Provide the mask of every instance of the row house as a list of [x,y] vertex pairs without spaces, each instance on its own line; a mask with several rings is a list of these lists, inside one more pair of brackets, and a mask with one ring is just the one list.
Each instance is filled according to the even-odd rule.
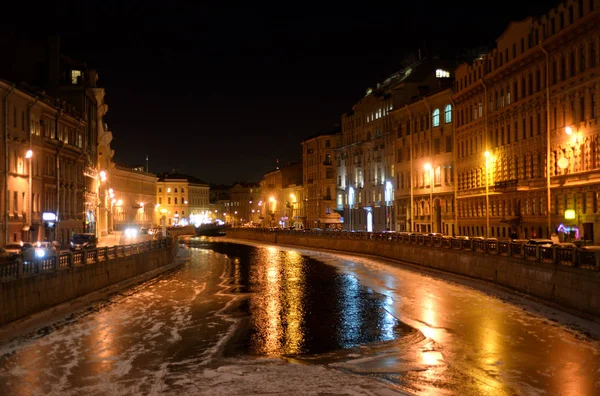
[[144,227],[150,227],[158,223],[158,208],[156,198],[157,178],[155,174],[146,172],[143,167],[128,167],[111,163],[108,168],[106,184],[107,190],[103,195],[107,201],[105,205],[108,213],[108,222],[107,226],[110,231],[116,230],[121,231],[128,227],[133,226],[137,228]]
[[170,173],[163,173],[156,183],[156,190],[155,194],[156,200],[153,204],[160,217],[164,218],[167,226],[193,224],[198,225],[204,223],[204,220],[210,217],[210,198],[209,194],[210,186],[201,180],[191,176],[173,171]]
[[338,175],[336,186],[335,150],[340,146],[341,134],[341,129],[337,128],[332,132],[309,137],[302,142],[302,159],[304,184],[306,193],[305,209],[307,227],[315,228],[329,228],[340,229],[342,225],[342,218],[340,212],[336,209],[342,209],[342,195],[336,196],[337,186],[341,184],[341,177]]
[[284,166],[266,174],[264,176],[260,183],[261,197],[259,201],[261,213],[260,219],[261,221],[260,225],[264,227],[282,227],[286,228],[291,227],[307,227],[305,210],[306,194],[302,182],[303,178],[302,171],[303,173],[302,163],[295,163]]
[[255,183],[237,183],[229,189],[230,206],[229,211],[233,220],[233,225],[247,225],[254,226],[260,224],[261,209],[260,200],[261,194],[260,185]]
[[64,102],[49,98],[41,93],[37,95],[0,80],[0,94],[3,99],[2,126],[4,138],[2,142],[2,176],[4,188],[2,190],[2,242],[34,241],[46,239],[59,241],[64,247],[73,233],[83,231],[85,227],[84,216],[86,186],[84,176],[86,161],[86,122],[76,110]]
[[[400,213],[395,205],[397,184],[396,175],[396,142],[399,137],[398,130],[402,117],[399,111],[416,98],[428,93],[442,88],[450,78],[450,71],[455,65],[451,62],[427,58],[411,61],[405,68],[389,77],[375,88],[367,89],[365,96],[347,113],[342,116],[342,130],[341,145],[337,152],[337,173],[338,205],[344,214],[344,230],[375,231],[405,229],[413,219],[408,217],[406,210],[413,207],[400,197],[403,206]],[[414,121],[421,132],[430,129],[426,125],[432,117],[432,111],[420,110]],[[430,139],[431,131],[421,139]]]
[[548,237],[554,233],[563,233],[593,241],[600,242],[600,230],[597,220],[599,211],[600,145],[597,122],[598,72],[600,32],[599,0],[585,1],[566,1],[540,18],[530,18],[511,24],[497,40],[497,47],[484,56],[457,68],[455,82],[457,169],[457,203],[460,234],[494,237]]
[[[455,186],[454,173],[454,135],[453,108],[451,100],[452,92],[451,88],[441,88],[434,92],[420,96],[394,112],[397,135],[396,144],[396,161],[395,196],[397,212],[397,231],[433,232],[456,236]],[[437,78],[447,79],[446,86],[450,83],[450,71],[443,69],[436,69]]]

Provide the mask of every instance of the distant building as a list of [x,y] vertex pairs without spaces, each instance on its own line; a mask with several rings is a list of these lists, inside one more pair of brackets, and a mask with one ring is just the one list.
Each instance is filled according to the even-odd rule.
[[149,227],[158,223],[158,216],[156,202],[156,188],[158,178],[154,174],[145,172],[142,167],[137,169],[113,164],[109,169],[109,178],[106,184],[109,189],[109,194],[112,193],[113,197],[109,196],[107,205],[109,221],[108,226],[109,230],[122,230],[129,226],[144,227]]
[[164,173],[160,176],[156,186],[156,196],[160,217],[164,216],[168,226],[174,225],[201,224],[207,222],[211,215],[209,204],[210,200],[209,191],[210,188],[208,184],[192,176],[174,172],[172,173]]
[[[312,228],[341,228],[341,214],[337,212],[336,195],[337,190],[335,161],[336,155],[335,151],[341,144],[341,127],[330,132],[310,137],[302,141],[302,159],[304,184],[306,193],[305,209],[306,215],[306,226]],[[339,208],[342,209],[342,195],[340,194]],[[341,186],[341,175],[337,182]]]
[[304,189],[302,185],[302,163],[289,164],[266,174],[260,183],[261,189],[261,198],[259,203],[261,204],[261,225],[264,227],[290,227],[301,224],[306,228],[305,202],[306,198]]
[[229,191],[229,199],[230,205],[228,209],[233,221],[234,225],[243,225],[249,223],[253,225],[258,225],[260,222],[260,211],[261,207],[259,205],[261,193],[260,185],[255,183],[236,183]]

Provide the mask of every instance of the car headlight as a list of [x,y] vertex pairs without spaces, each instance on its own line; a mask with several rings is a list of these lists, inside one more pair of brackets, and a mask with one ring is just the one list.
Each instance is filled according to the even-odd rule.
[[35,252],[36,257],[41,258],[43,258],[45,255],[45,251],[42,249],[36,249]]

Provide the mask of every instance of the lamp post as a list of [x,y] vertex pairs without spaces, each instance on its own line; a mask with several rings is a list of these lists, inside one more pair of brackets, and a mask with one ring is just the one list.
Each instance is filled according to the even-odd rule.
[[29,240],[32,241],[33,239],[31,233],[31,227],[33,226],[32,215],[32,205],[33,201],[32,196],[32,162],[33,152],[30,148],[26,153],[25,158],[29,160],[28,169],[28,192],[29,194],[27,202],[28,209],[27,217],[27,221],[29,224]]
[[433,229],[433,168],[430,163],[426,163],[424,166],[424,170],[429,171],[430,195],[429,213],[430,219],[430,232],[434,232]]
[[486,166],[485,164],[486,172],[486,187],[485,185],[486,191],[485,195],[486,197],[486,238],[489,238],[490,231],[490,227],[489,204],[489,165],[490,157],[491,155],[489,151],[485,151],[484,156],[485,156]]
[[353,225],[352,224],[352,212],[354,201],[354,189],[353,187],[349,187],[348,197],[349,211],[349,230],[351,233]]

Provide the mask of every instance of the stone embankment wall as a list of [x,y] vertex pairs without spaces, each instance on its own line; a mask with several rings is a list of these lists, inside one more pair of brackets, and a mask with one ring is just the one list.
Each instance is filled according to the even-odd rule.
[[[70,260],[62,260],[66,254],[61,254],[61,261],[54,261],[54,267],[49,269],[42,268],[48,263],[20,263],[21,267],[35,266],[38,270],[35,275],[30,276],[24,275],[15,276],[11,279],[4,279],[0,284],[0,326],[71,300],[119,283],[160,268],[173,262],[177,247],[177,242],[169,238],[168,243],[153,244],[151,248],[144,249],[140,247],[134,249],[128,246],[103,249],[99,248],[98,252],[105,253],[102,260],[100,254],[95,254],[95,250],[86,253],[95,260],[73,260],[73,254]],[[105,254],[112,249],[115,254]],[[149,242],[142,246],[151,246]]]
[[256,232],[237,229],[227,231],[228,237],[289,245],[295,245],[311,248],[336,250],[351,253],[366,254],[389,258],[487,281],[537,297],[586,314],[590,314],[600,318],[600,272],[596,270],[528,260],[474,251],[469,251],[402,243],[398,241],[363,239],[334,238],[296,233]]

